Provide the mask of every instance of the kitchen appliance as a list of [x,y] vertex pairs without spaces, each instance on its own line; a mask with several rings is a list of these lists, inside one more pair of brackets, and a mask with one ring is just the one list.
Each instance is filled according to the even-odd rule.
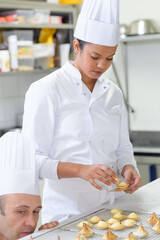
[[151,34],[158,33],[159,31],[157,23],[154,20],[150,19],[141,19],[133,21],[130,25],[130,29],[129,34],[132,35],[138,35]]

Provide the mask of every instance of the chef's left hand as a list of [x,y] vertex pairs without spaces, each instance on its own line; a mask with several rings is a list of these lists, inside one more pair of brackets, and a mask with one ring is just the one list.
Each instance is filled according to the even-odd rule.
[[48,229],[50,229],[56,227],[58,223],[57,221],[52,221],[54,222],[47,223],[43,225],[39,228],[39,230]]
[[124,178],[126,183],[130,185],[129,188],[124,192],[129,193],[130,193],[130,194],[136,191],[142,184],[142,180],[141,178],[132,165],[128,165],[124,166],[124,167],[122,171],[122,174],[121,174],[123,178]]

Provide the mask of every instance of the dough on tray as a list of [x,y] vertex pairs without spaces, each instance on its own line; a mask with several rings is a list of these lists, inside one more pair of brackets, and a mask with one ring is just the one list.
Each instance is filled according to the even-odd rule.
[[94,216],[89,219],[87,220],[90,222],[94,224],[98,223],[101,219],[102,220],[103,219],[97,216]]
[[108,225],[108,221],[106,221],[100,220],[95,226],[100,229],[104,229],[103,230],[108,228],[109,224]]

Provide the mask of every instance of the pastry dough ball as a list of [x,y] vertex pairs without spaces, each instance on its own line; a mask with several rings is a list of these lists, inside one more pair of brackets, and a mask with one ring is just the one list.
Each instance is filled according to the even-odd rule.
[[103,219],[97,216],[94,216],[89,219],[87,220],[90,222],[94,224],[98,223],[101,219],[102,220]]
[[125,226],[120,223],[121,222],[117,222],[115,223],[111,225],[110,224],[110,229],[115,230],[120,230],[124,228]]
[[128,219],[123,221],[122,220],[121,224],[127,227],[131,227],[135,225],[136,223],[136,221],[132,219]]
[[119,220],[123,220],[125,217],[126,216],[120,213],[117,213],[115,214],[111,217]]
[[137,220],[141,217],[135,213],[131,213],[126,217],[129,219]]
[[84,223],[89,227],[93,226],[92,225],[92,224],[86,221],[84,221],[80,222],[78,225],[77,223],[77,227],[82,228],[83,227],[83,223]]
[[109,225],[111,225],[116,222],[120,222],[119,221],[118,219],[110,218],[108,221]]
[[109,225],[107,221],[104,221],[102,220],[98,222],[95,226],[100,229],[107,229]]
[[123,213],[123,211],[119,209],[113,209],[109,212],[112,214],[121,213]]

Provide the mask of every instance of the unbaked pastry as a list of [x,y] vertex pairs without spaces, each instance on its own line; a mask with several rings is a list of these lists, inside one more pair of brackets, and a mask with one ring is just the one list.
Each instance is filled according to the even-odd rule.
[[121,213],[123,213],[123,210],[117,209],[113,209],[109,212],[112,214]]
[[156,223],[152,228],[152,230],[156,232],[156,233],[160,233],[160,220],[158,219]]
[[92,224],[86,221],[84,221],[80,222],[78,225],[77,223],[77,227],[82,228],[83,227],[83,223],[84,223],[89,227],[93,226],[92,225]]
[[141,223],[140,225],[133,233],[134,236],[139,238],[143,238],[147,236],[148,234],[148,233],[143,227]]
[[89,227],[84,223],[83,222],[83,226],[78,233],[78,234],[83,235],[86,237],[88,237],[92,236],[93,232],[91,228]]
[[120,223],[123,225],[127,227],[131,227],[135,225],[136,223],[136,221],[132,219],[126,219],[128,220],[124,220]]
[[156,213],[152,213],[152,214],[147,220],[147,222],[151,225],[155,225],[158,219],[155,214]]
[[94,216],[89,219],[87,220],[90,222],[94,224],[98,223],[101,219],[102,220],[103,219],[97,216]]
[[118,220],[123,220],[125,217],[126,216],[120,213],[117,213],[113,215],[112,218],[114,218]]
[[108,228],[109,224],[108,225],[108,221],[104,221],[102,220],[98,222],[95,226],[100,229],[104,229],[103,230]]
[[126,217],[129,219],[137,220],[141,217],[135,213],[131,213]]
[[124,228],[125,226],[120,223],[121,222],[117,222],[109,226],[110,229],[115,230],[120,230]]
[[107,233],[104,235],[102,237],[103,240],[114,240],[118,238],[118,236],[116,236],[116,235],[112,233],[110,229],[108,229]]
[[116,222],[120,222],[119,221],[118,219],[110,218],[108,221],[109,225],[110,225]]
[[127,237],[122,240],[136,240],[136,237],[135,239],[131,233],[127,236]]

